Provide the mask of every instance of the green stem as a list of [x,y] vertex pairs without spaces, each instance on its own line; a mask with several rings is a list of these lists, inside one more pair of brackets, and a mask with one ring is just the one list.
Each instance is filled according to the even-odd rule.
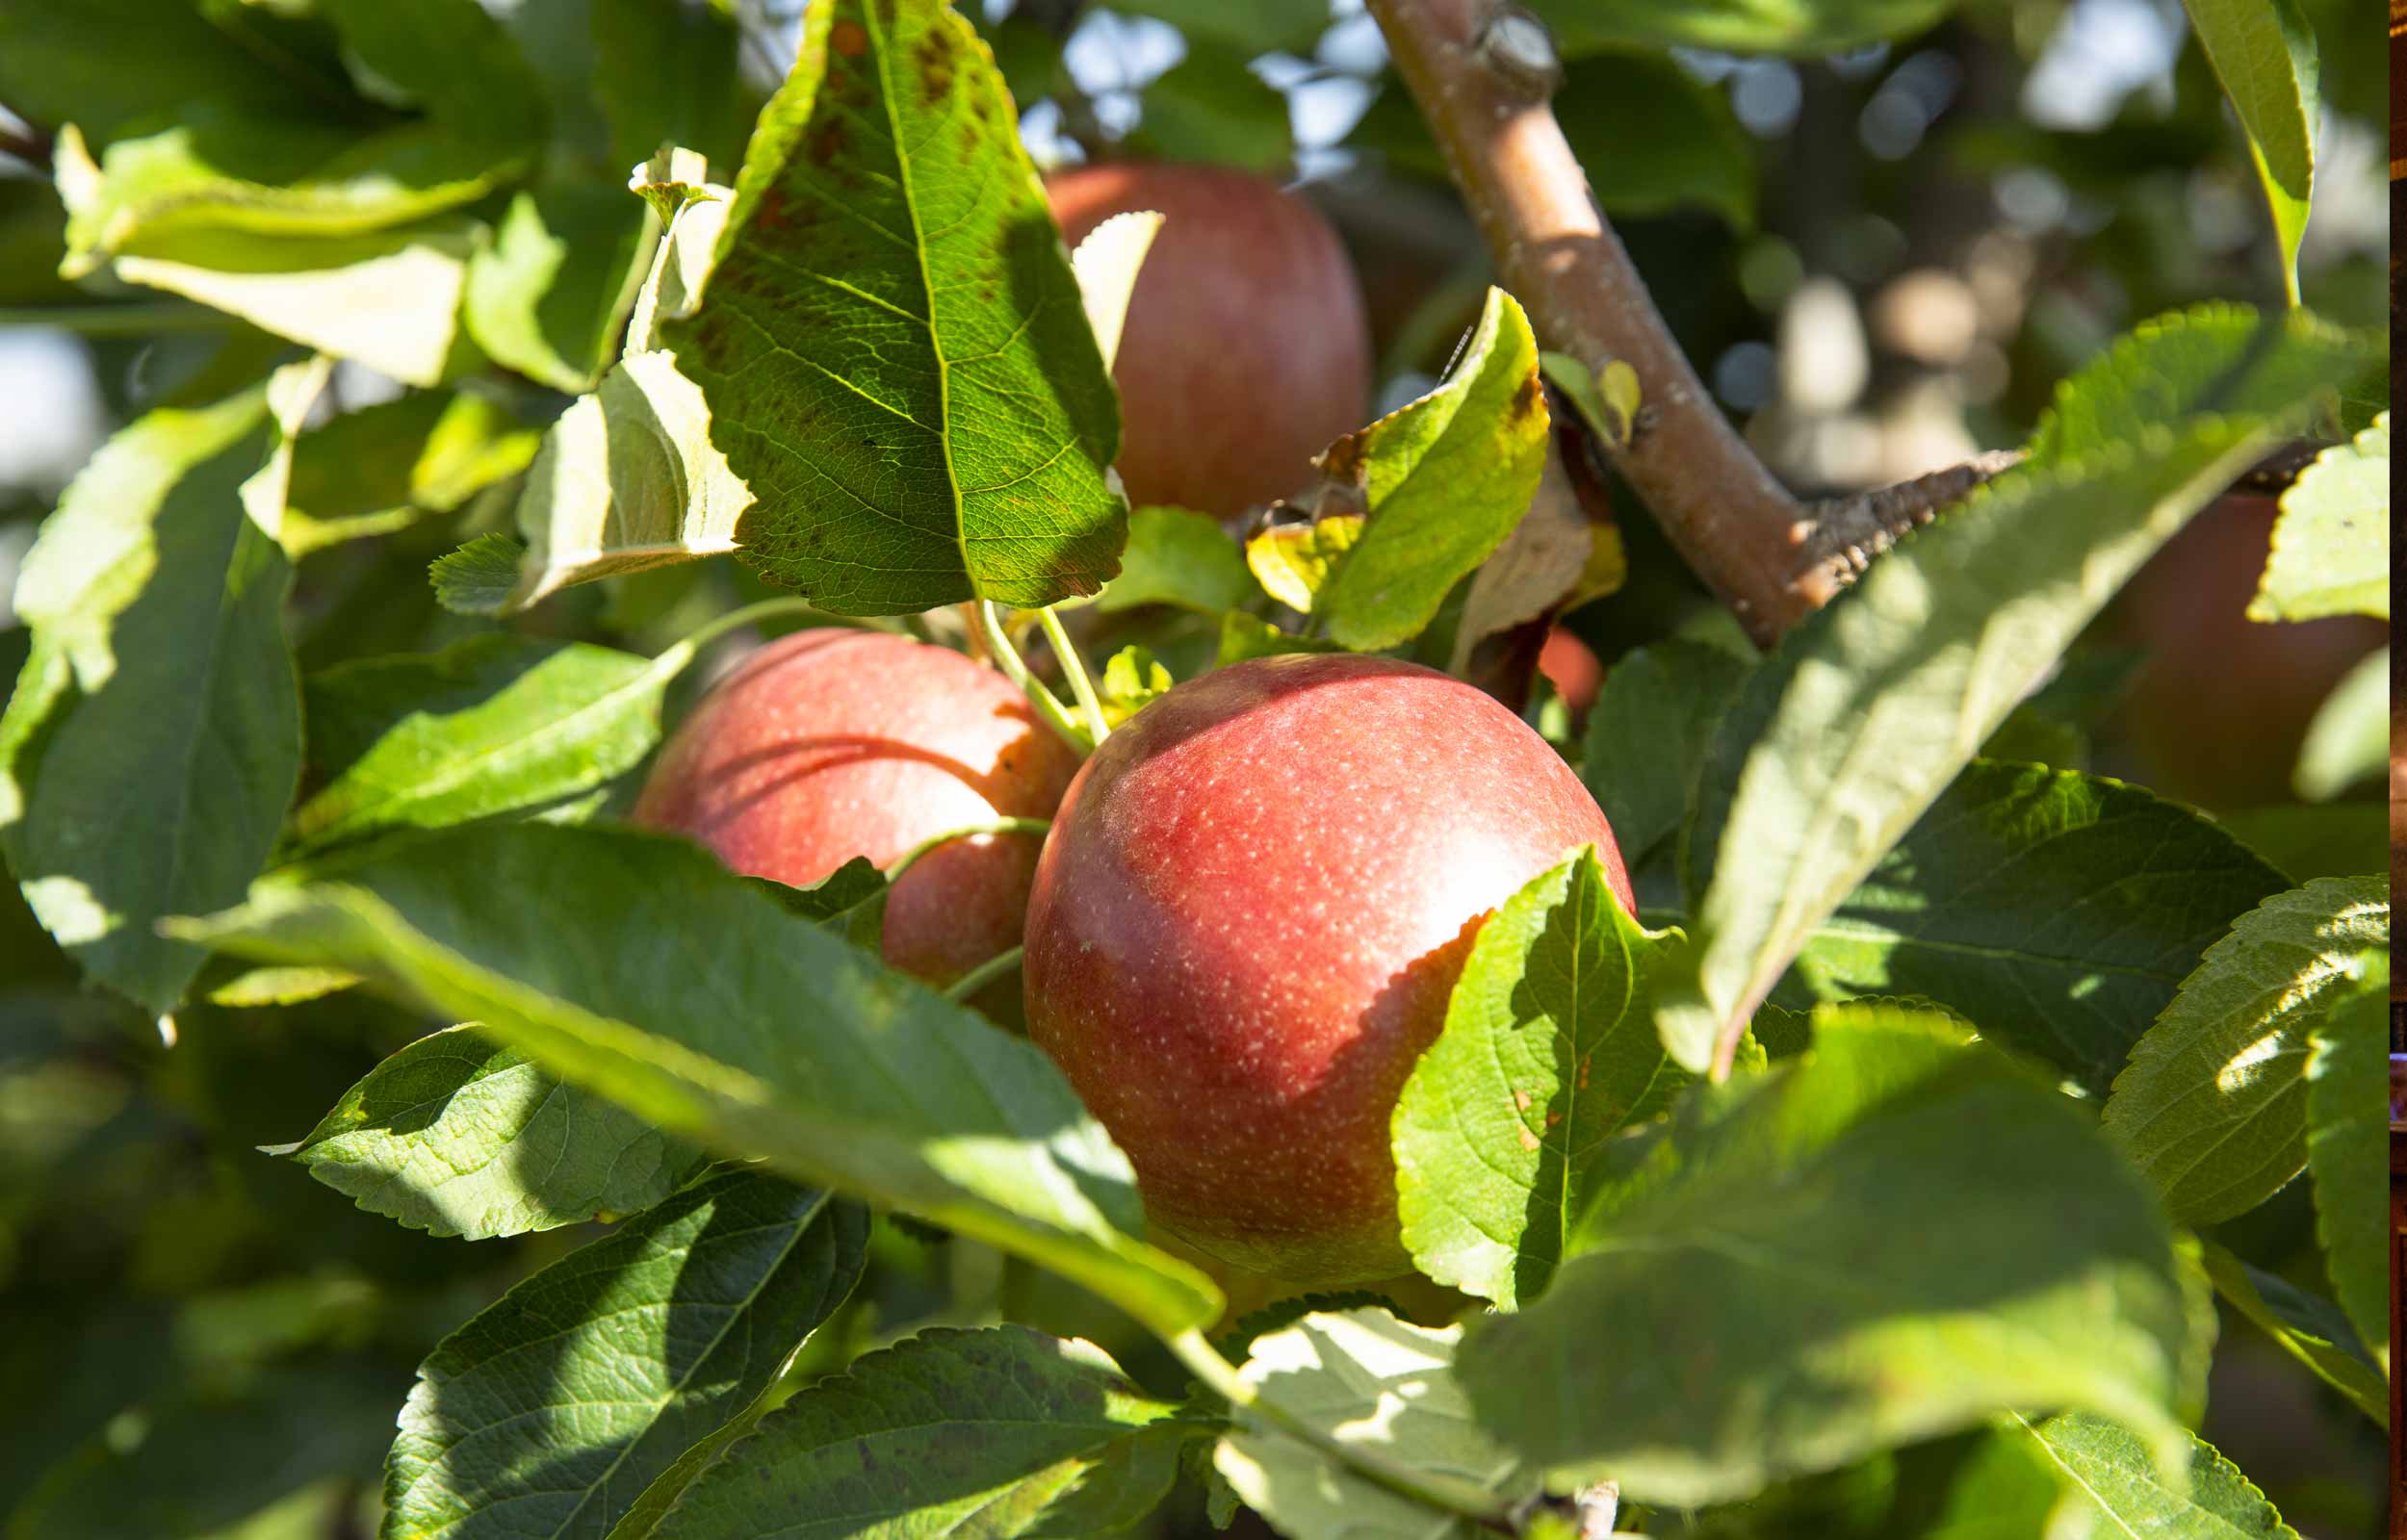
[[1040,622],[1087,719],[1087,727],[1094,743],[1099,746],[1108,736],[1110,730],[1100,701],[1080,655],[1054,609],[1048,606],[1038,610]]
[[1018,969],[1022,962],[1025,948],[1014,946],[968,971],[945,988],[944,993],[949,1000],[962,1001],[974,994],[991,983]]
[[1257,1394],[1200,1331],[1190,1329],[1170,1340],[1168,1345],[1198,1380],[1231,1403],[1320,1452],[1375,1485],[1441,1512],[1454,1514],[1485,1527],[1506,1532],[1514,1530],[1512,1507],[1500,1495],[1468,1481],[1403,1465],[1363,1448],[1345,1443]]
[[883,870],[889,886],[934,849],[960,839],[991,834],[1024,834],[1042,837],[1051,828],[1049,820],[1020,817],[1001,817],[991,821],[951,829],[924,839],[911,848]]
[[1005,632],[994,603],[982,600],[977,603],[977,614],[992,658],[1013,683],[1022,690],[1049,725],[1083,755],[1091,754],[1096,744],[1085,728],[1075,721],[1056,696],[1031,674]]

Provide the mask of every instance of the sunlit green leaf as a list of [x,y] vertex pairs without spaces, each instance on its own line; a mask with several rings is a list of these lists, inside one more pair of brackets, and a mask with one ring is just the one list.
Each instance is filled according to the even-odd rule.
[[2391,617],[2390,562],[2391,454],[2389,412],[2385,411],[2349,443],[2324,449],[2283,494],[2269,559],[2248,612],[2252,620],[2295,621],[2342,612]]

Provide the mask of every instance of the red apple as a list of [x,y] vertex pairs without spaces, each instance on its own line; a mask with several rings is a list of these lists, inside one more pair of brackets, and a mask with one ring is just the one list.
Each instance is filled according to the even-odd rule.
[[2244,613],[2267,560],[2278,505],[2271,497],[2242,494],[2225,497],[2200,513],[2134,577],[2116,602],[2117,638],[2145,649],[2147,656],[2119,715],[2140,780],[2155,788],[2209,807],[2227,808],[2288,800],[2299,750],[2316,710],[2347,671],[2387,639],[2387,625],[2366,617],[2338,617],[2300,623],[2251,622]]
[[1575,634],[1559,626],[1549,629],[1538,658],[1538,671],[1548,680],[1574,718],[1584,716],[1596,700],[1604,682],[1604,670],[1594,652]]
[[1300,490],[1314,478],[1309,459],[1336,437],[1360,425],[1368,411],[1371,359],[1360,287],[1333,229],[1311,205],[1249,173],[1207,166],[1119,163],[1077,167],[1048,177],[1046,188],[1055,217],[1072,246],[1112,214],[1151,209],[1166,216],[1137,280],[1115,365],[1125,425],[1118,467],[1132,502],[1176,504],[1224,517]]
[[1314,654],[1254,659],[1181,683],[1113,733],[1074,782],[1045,847],[1029,907],[1023,977],[1028,1028],[1132,1160],[1151,1218],[1173,1238],[1232,1267],[1311,1287],[1392,1277],[1411,1267],[1399,1237],[1388,1121],[1403,1081],[1441,1027],[1448,999],[1481,919],[1528,881],[1584,844],[1596,845],[1620,903],[1633,904],[1613,834],[1593,800],[1556,753],[1514,715],[1475,688],[1424,667],[1371,656]]
[[[884,633],[831,627],[793,633],[762,647],[707,694],[667,741],[635,806],[634,822],[693,836],[738,872],[807,886],[857,855],[884,866],[934,834],[1004,816],[1049,817],[1079,764],[1074,750],[1033,715],[1024,696],[994,670],[952,651]],[[1022,834],[962,839],[926,855],[894,884],[885,915],[884,955],[897,968],[942,984],[1017,944],[1040,841]]]

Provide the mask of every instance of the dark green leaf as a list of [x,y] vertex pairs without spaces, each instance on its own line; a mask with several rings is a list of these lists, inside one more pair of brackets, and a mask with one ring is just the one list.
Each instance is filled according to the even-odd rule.
[[661,691],[692,652],[681,643],[655,659],[589,644],[552,642],[496,632],[470,638],[435,654],[359,659],[320,672],[305,681],[310,763],[320,789],[292,814],[290,845],[310,852],[399,828],[440,828],[557,801],[609,780],[636,764],[658,740]]
[[295,557],[353,538],[393,532],[428,514],[451,512],[481,489],[524,470],[534,455],[542,436],[486,397],[466,392],[418,392],[333,418],[298,439],[281,541]]
[[2311,1048],[2305,1069],[2307,1162],[2313,1176],[2318,1236],[2338,1298],[2363,1340],[2382,1362],[2388,1359],[2392,1337],[2391,1249],[2397,1242],[2380,1217],[2388,1186],[2388,1083],[2386,1013],[2390,973],[2387,953],[2375,952],[2363,986],[2334,1006],[2310,1032]]
[[2263,856],[2297,886],[2320,877],[2348,876],[2383,870],[2387,841],[2387,813],[2380,802],[2339,802],[2314,806],[2287,804],[2219,815],[2218,821],[2239,840]]
[[1876,1449],[1974,1425],[2002,1409],[2097,1408],[2138,1428],[2161,1463],[2181,1458],[2200,1396],[2213,1314],[2144,1182],[2105,1144],[2083,1111],[1931,1014],[1851,1005],[1820,1009],[1809,1054],[1724,1087],[1695,1086],[1662,1134],[1632,1148],[1582,1224],[1573,1255],[1537,1304],[1474,1324],[1458,1368],[1484,1424],[1520,1454],[1549,1466],[1614,1475],[1627,1496],[1681,1505],[1744,1497],[1782,1476],[1835,1468]]
[[2239,116],[2266,196],[2291,302],[2297,303],[2297,253],[2309,216],[2315,166],[2315,143],[2322,109],[2318,87],[2318,51],[2316,34],[2295,0],[2184,0],[2189,19]]
[[612,167],[634,167],[667,144],[691,146],[728,176],[740,157],[758,98],[743,88],[737,65],[742,34],[733,11],[708,5],[663,5],[655,0],[591,0],[591,30],[597,64],[590,89],[609,123]]
[[491,533],[479,536],[431,564],[428,575],[443,607],[460,614],[484,614],[498,612],[508,601],[519,581],[519,567],[527,549],[505,535]]
[[1536,344],[1521,305],[1500,289],[1490,288],[1480,319],[1445,381],[1428,394],[1333,444],[1319,462],[1332,479],[1359,489],[1370,522],[1317,598],[1314,612],[1325,633],[1353,651],[1398,647],[1428,627],[1451,588],[1495,551],[1520,520],[1538,487],[1547,451],[1548,415],[1539,374]]
[[707,1465],[652,1531],[660,1540],[748,1540],[772,1531],[800,1540],[900,1540],[922,1535],[959,1536],[963,1540],[1063,1540],[1114,1532],[1145,1517],[1170,1489],[1184,1444],[1214,1431],[1214,1423],[1137,1390],[1098,1348],[1009,1325],[978,1330],[937,1328],[856,1361],[846,1373],[802,1391]]
[[1565,1240],[1585,1203],[1607,1141],[1623,1126],[1658,1111],[1688,1078],[1666,1060],[1653,1029],[1649,976],[1678,933],[1648,933],[1622,911],[1592,848],[1534,879],[1483,923],[1452,993],[1443,1031],[1417,1063],[1398,1098],[1392,1125],[1404,1242],[1424,1273],[1510,1309],[1540,1295],[1563,1255]]
[[1634,871],[1666,849],[1682,822],[1715,726],[1751,666],[1747,660],[1704,644],[1674,639],[1650,644],[1620,658],[1608,675],[1589,720],[1582,776],[1610,823],[1626,863]]
[[763,1173],[739,1171],[714,1176],[527,1279],[434,1348],[404,1408],[387,1469],[385,1533],[483,1540],[606,1536],[654,1478],[690,1446],[745,1410],[775,1379],[788,1358],[848,1295],[862,1272],[868,1221],[864,1210]]
[[1862,45],[1908,38],[1930,27],[1954,9],[1954,0],[1727,0],[1704,7],[1680,0],[1620,0],[1609,5],[1591,0],[1533,0],[1531,9],[1552,28],[1558,47],[1567,56],[1622,49],[1649,52],[1679,46],[1734,52],[1825,55]]
[[1976,760],[1808,939],[1778,997],[1794,1004],[1869,994],[1920,995],[1958,1011],[1996,1041],[2048,1060],[2102,1097],[2141,1035],[2231,921],[2288,886],[2282,875],[2200,814],[2123,783],[2043,767]]
[[2369,1418],[2387,1428],[2390,1423],[2390,1389],[2382,1370],[2372,1359],[2346,1315],[2334,1302],[2303,1292],[2277,1275],[2250,1266],[2223,1246],[2210,1242],[2203,1248],[2204,1269],[2224,1300],[2351,1401]]
[[903,613],[979,597],[1029,608],[1096,590],[1115,572],[1126,530],[1125,502],[1103,481],[1119,444],[1113,393],[999,77],[971,25],[945,7],[888,9],[849,0],[806,12],[799,61],[757,127],[705,299],[693,316],[663,321],[662,341],[710,402],[712,439],[755,499],[737,530],[747,562],[838,613]]
[[1247,62],[1258,43],[1232,46],[1190,38],[1184,59],[1144,88],[1142,120],[1136,139],[1145,151],[1169,159],[1195,160],[1266,170],[1285,167],[1294,152],[1287,98],[1253,72]]
[[542,87],[505,29],[478,0],[318,0],[319,9],[338,28],[350,54],[381,82],[412,98],[434,121],[471,142],[530,152],[547,138]]
[[1251,658],[1292,653],[1327,653],[1340,650],[1334,642],[1286,633],[1272,624],[1243,611],[1232,610],[1224,615],[1216,661],[1219,667]]
[[2364,988],[2390,937],[2387,879],[2324,879],[2274,896],[2234,923],[2230,935],[2213,946],[2134,1049],[2105,1106],[2104,1129],[2156,1184],[2174,1218],[2198,1224],[2230,1218],[2260,1204],[2305,1168],[2307,1156],[2307,1065],[2311,1035],[2342,1002]]
[[424,1036],[381,1062],[298,1144],[278,1148],[365,1209],[432,1234],[479,1241],[643,1212],[669,1195],[699,1165],[699,1152],[581,1087],[560,1084],[515,1050],[495,1044],[465,1025]]
[[250,906],[178,931],[254,957],[343,966],[484,1030],[669,1131],[736,1157],[764,1160],[797,1178],[854,1190],[1039,1262],[1096,1291],[1168,1336],[1212,1318],[1220,1299],[1202,1275],[1133,1239],[1143,1220],[1128,1165],[1043,1055],[833,936],[795,922],[696,845],[633,830],[504,824],[369,851],[344,868],[273,876],[254,886]]
[[1191,40],[1203,38],[1229,48],[1256,53],[1279,50],[1308,56],[1320,35],[1331,24],[1327,0],[1126,0],[1114,9],[1169,21]]
[[[24,561],[15,604],[32,630],[33,648],[0,725],[0,845],[34,913],[92,976],[160,1013],[171,1007],[202,961],[197,949],[155,935],[153,920],[232,902],[265,860],[298,776],[301,739],[297,682],[280,615],[291,569],[274,540],[246,510],[245,490],[278,442],[264,390],[252,390],[202,410],[156,410],[117,434],[79,475]],[[282,506],[281,471],[259,481],[271,521]]]

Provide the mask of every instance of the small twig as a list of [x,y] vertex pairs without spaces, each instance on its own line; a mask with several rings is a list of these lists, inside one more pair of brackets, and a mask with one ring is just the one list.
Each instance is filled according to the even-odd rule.
[[13,157],[39,172],[50,173],[53,165],[54,141],[51,135],[30,124],[15,123],[0,118],[0,154]]
[[1616,469],[1641,496],[1683,558],[1735,612],[1751,636],[1765,645],[1829,595],[1792,582],[1804,512],[1721,416],[1672,336],[1613,229],[1600,213],[1547,101],[1554,74],[1543,29],[1517,7],[1495,0],[1368,0],[1394,62],[1438,142],[1495,260],[1501,283],[1524,304],[1543,344],[1598,372],[1617,359],[1634,369],[1641,386],[1641,421],[1628,445],[1608,445]]
[[949,829],[921,840],[882,870],[889,887],[932,851],[958,840],[987,835],[1011,834],[1044,837],[1050,829],[1050,820],[1020,817],[999,817],[990,821]]
[[2018,449],[1981,453],[1971,460],[1897,484],[1865,491],[1813,505],[1808,511],[1810,530],[1800,543],[1799,582],[1837,591],[1859,577],[1873,558],[1890,547],[1903,532],[1929,522],[1940,510],[1965,498],[1973,489],[2020,462],[2024,455]]
[[1022,964],[1024,947],[1014,946],[969,970],[943,990],[946,998],[957,1002],[965,1000],[995,981],[1018,969]]

